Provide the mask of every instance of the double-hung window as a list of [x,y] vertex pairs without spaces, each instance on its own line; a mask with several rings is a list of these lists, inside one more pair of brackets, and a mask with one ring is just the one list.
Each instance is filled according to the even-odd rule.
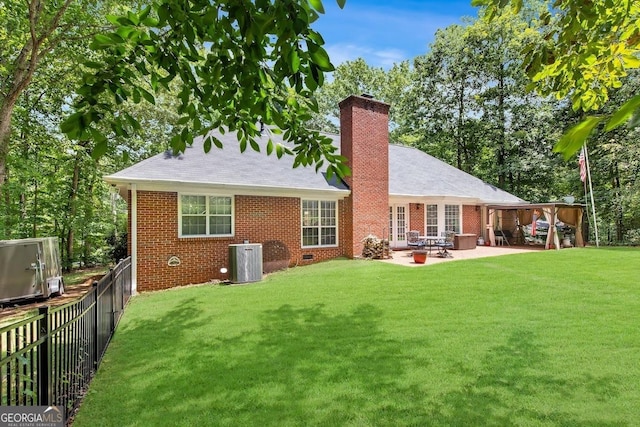
[[186,195],[184,194],[180,196],[179,216],[180,236],[185,237],[218,236],[233,236],[233,198],[228,196],[220,196]]
[[426,235],[432,237],[438,237],[438,204],[430,204],[426,206]]
[[449,232],[460,233],[460,205],[445,205],[445,231]]
[[308,200],[302,200],[302,247],[327,246],[333,246],[337,245],[337,201]]

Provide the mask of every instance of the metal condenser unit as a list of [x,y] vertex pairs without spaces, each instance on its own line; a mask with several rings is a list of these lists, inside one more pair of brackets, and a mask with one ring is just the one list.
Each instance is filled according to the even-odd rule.
[[263,263],[262,265],[262,244],[255,244],[246,243],[244,244],[235,244],[229,245],[229,276],[231,283],[242,283],[260,281],[262,278]]

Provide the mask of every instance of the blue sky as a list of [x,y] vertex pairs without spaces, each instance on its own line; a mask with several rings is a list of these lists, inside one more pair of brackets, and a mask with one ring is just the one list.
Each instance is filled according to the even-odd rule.
[[463,16],[476,17],[477,9],[471,6],[471,0],[436,1],[432,0],[346,0],[345,8],[341,10],[337,5],[336,0],[323,0],[325,12],[312,27],[321,33],[326,43],[325,47],[334,65],[361,57],[370,65],[387,69],[394,63],[426,53],[437,29],[446,27],[452,24],[460,24]]

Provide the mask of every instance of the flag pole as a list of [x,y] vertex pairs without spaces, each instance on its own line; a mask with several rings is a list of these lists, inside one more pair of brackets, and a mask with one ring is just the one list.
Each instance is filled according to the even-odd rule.
[[594,200],[591,175],[590,171],[589,160],[586,143],[584,143],[583,146],[588,181],[591,200],[591,204],[593,221],[596,241],[596,246],[599,247],[599,239],[597,221],[596,217]]

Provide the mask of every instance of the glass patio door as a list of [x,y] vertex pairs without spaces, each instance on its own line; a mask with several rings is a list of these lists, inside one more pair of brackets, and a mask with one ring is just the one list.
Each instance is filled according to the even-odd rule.
[[389,209],[389,239],[390,247],[395,248],[402,247],[406,247],[406,235],[408,224],[408,205],[392,205]]

